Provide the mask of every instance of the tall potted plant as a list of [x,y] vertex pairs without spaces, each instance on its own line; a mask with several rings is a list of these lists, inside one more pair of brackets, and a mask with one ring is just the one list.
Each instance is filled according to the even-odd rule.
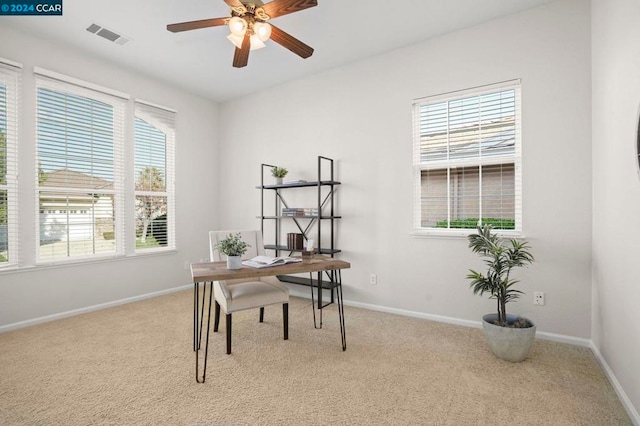
[[512,278],[511,273],[514,268],[525,266],[535,261],[527,241],[519,241],[511,238],[508,243],[493,231],[490,224],[482,227],[478,226],[476,233],[468,236],[469,246],[473,252],[484,258],[487,269],[486,274],[474,270],[470,270],[467,276],[471,281],[470,285],[474,293],[481,296],[488,292],[489,297],[497,300],[497,313],[485,315],[483,319],[483,329],[491,350],[496,356],[507,361],[518,362],[525,359],[534,341],[536,328],[534,323],[528,319],[511,314],[507,314],[506,309],[507,303],[518,299],[522,292],[513,287],[519,281]]
[[227,237],[219,241],[218,243],[214,245],[214,250],[217,250],[227,256],[227,269],[242,269],[242,261],[241,257],[247,250],[250,245],[241,240],[241,233],[233,234],[230,233]]

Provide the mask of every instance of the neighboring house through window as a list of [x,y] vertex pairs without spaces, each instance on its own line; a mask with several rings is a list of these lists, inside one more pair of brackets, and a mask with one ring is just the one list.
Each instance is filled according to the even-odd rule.
[[175,130],[175,112],[161,107],[138,101],[135,106],[134,134],[135,156],[134,166],[135,180],[135,194],[136,250],[157,250],[165,248],[175,248],[174,235],[175,212],[174,205],[174,152]]
[[467,234],[469,229],[475,229],[477,225],[489,224],[503,233],[517,234],[522,231],[521,216],[521,166],[520,89],[519,80],[420,99],[414,101],[414,166],[415,176],[414,227],[418,233]]
[[17,187],[18,165],[17,153],[18,145],[17,139],[18,135],[17,127],[19,98],[18,94],[21,70],[19,65],[0,59],[0,268],[17,264],[18,260],[18,228]]
[[37,201],[39,213],[37,225],[38,247],[38,261],[111,255],[124,253],[123,213],[123,152],[125,99],[91,84],[64,78],[48,71],[36,69],[37,103]]

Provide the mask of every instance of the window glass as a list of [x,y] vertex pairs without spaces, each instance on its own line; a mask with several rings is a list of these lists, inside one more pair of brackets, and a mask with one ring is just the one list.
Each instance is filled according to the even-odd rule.
[[37,91],[37,155],[38,183],[37,200],[40,213],[38,219],[39,261],[118,254],[123,252],[121,213],[123,193],[122,178],[123,157],[121,152],[124,101],[103,94],[58,81],[39,79]]
[[468,230],[489,222],[495,229],[521,231],[520,165],[520,146],[519,83],[503,84],[417,100],[414,104],[414,165],[416,173],[415,229],[420,230]]
[[173,235],[174,222],[173,191],[173,174],[174,128],[175,112],[138,102],[136,106],[136,113],[134,130],[135,148],[135,230],[136,250],[142,251],[175,247]]
[[17,203],[17,192],[18,160],[17,156],[18,144],[17,140],[18,94],[21,69],[17,66],[0,62],[0,268],[7,267],[17,264],[18,260],[18,223],[19,219]]

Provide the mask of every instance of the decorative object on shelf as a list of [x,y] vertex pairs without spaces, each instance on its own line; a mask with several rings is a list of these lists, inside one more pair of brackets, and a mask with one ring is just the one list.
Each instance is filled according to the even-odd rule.
[[177,23],[167,25],[167,31],[178,32],[211,27],[227,25],[231,33],[227,37],[229,41],[235,45],[235,52],[232,65],[238,69],[247,65],[250,51],[264,47],[264,42],[270,39],[303,58],[309,58],[313,53],[314,49],[270,23],[271,19],[313,7],[317,5],[317,0],[274,0],[265,4],[260,1],[223,0],[230,8],[230,17],[222,17]]
[[470,285],[474,293],[481,296],[485,293],[489,293],[491,299],[497,299],[498,314],[488,314],[483,317],[483,328],[486,338],[491,350],[498,358],[512,362],[519,362],[525,359],[535,339],[536,326],[526,318],[506,313],[506,304],[518,298],[522,292],[512,288],[519,281],[511,278],[511,272],[513,268],[526,266],[534,261],[527,241],[519,241],[513,238],[508,245],[498,234],[493,232],[490,224],[482,227],[478,226],[477,233],[468,235],[469,245],[473,252],[487,259],[485,263],[488,267],[486,275],[470,269],[467,276],[471,281]]
[[287,248],[290,250],[302,250],[304,247],[304,243],[303,234],[299,233],[287,233]]
[[272,177],[273,175],[276,179],[276,184],[282,184],[283,182],[283,178],[287,175],[288,171],[286,168],[282,168],[275,166],[271,168]]
[[318,208],[282,208],[282,216],[291,217],[314,217],[318,216]]
[[229,236],[222,240],[214,246],[214,250],[217,250],[227,256],[227,269],[242,269],[242,261],[241,256],[246,253],[247,249],[250,245],[241,240],[241,233],[233,234],[230,233]]

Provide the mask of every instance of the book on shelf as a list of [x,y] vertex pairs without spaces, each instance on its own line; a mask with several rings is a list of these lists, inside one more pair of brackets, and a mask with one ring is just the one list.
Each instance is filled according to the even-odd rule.
[[291,217],[296,217],[317,216],[318,214],[318,208],[282,208],[282,216]]
[[303,260],[299,258],[285,257],[272,257],[260,255],[248,260],[242,261],[243,265],[255,268],[261,268],[270,267],[292,263],[300,262]]

